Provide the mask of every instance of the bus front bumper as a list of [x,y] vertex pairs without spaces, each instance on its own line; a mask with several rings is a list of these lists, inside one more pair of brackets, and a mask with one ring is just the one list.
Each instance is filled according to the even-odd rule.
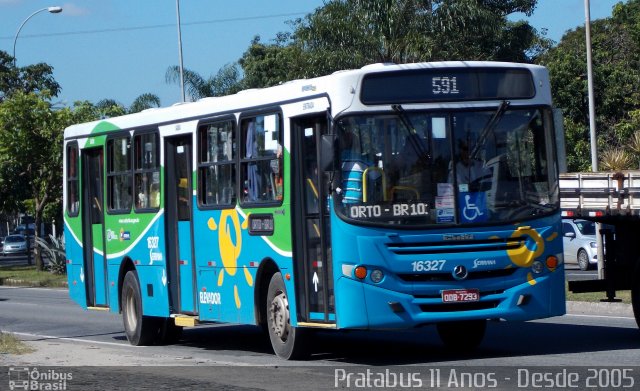
[[563,315],[565,311],[564,269],[560,267],[556,271],[511,287],[499,293],[481,293],[480,301],[469,303],[443,303],[442,297],[418,297],[408,294],[393,291],[344,277],[337,281],[336,309],[339,328],[376,329],[396,329],[417,327],[440,322],[480,319],[491,319],[513,321],[523,321]]

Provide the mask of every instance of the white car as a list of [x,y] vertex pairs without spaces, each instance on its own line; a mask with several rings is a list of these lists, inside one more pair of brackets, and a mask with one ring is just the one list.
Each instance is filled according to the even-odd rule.
[[576,220],[568,219],[563,219],[562,223],[564,254],[564,261],[568,264],[577,264],[581,270],[586,270],[597,266],[597,255],[596,232],[595,223],[590,221],[577,219]]
[[2,255],[15,254],[27,254],[27,239],[22,235],[8,235],[4,240],[2,251]]

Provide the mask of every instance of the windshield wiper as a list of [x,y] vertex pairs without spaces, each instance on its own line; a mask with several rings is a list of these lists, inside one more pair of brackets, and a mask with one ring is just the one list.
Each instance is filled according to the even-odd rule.
[[430,151],[427,149],[431,146],[431,142],[428,131],[426,135],[427,139],[426,138],[427,148],[416,138],[419,137],[415,128],[401,105],[396,104],[391,106],[392,110],[397,113],[398,117],[401,121],[409,133],[407,138],[410,143],[418,156],[423,162],[429,164],[431,157]]
[[502,117],[506,111],[510,104],[511,101],[503,100],[498,107],[481,132],[477,142],[474,147],[471,151],[470,155],[471,159],[476,159],[481,146],[485,143],[489,133],[493,131]]

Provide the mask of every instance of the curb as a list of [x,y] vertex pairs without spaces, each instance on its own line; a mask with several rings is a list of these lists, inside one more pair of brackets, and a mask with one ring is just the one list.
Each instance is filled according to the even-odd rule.
[[633,318],[634,316],[632,305],[630,304],[615,302],[591,302],[567,301],[566,306],[567,314],[587,314],[610,315],[630,317]]
[[0,278],[0,286],[10,286],[27,287],[50,288],[54,289],[59,288],[68,288],[68,282],[64,281],[62,286],[45,286],[35,285],[31,283],[33,282],[28,281],[9,278]]

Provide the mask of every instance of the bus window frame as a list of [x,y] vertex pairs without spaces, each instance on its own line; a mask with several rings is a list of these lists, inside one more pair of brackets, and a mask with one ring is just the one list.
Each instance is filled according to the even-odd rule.
[[[80,172],[80,150],[77,140],[66,143],[66,154],[65,158],[66,162],[66,170],[65,174],[66,178],[65,182],[66,182],[65,194],[66,198],[65,207],[68,217],[78,217],[80,212]],[[77,206],[74,212],[70,207],[69,202],[71,201],[70,194],[70,182],[75,181],[76,185],[75,198],[75,202]],[[70,177],[70,164],[69,160],[70,156],[69,150],[74,148],[76,152],[75,167],[75,177]]]
[[[133,182],[133,154],[131,151],[133,148],[133,140],[130,132],[120,132],[108,135],[105,143],[106,157],[105,167],[106,191],[106,210],[107,214],[112,215],[130,214],[134,205]],[[127,208],[121,209],[111,209],[112,199],[112,186],[109,180],[110,177],[125,175],[128,171],[129,182],[131,186],[131,203],[128,209]],[[110,170],[111,156],[109,143],[116,139],[121,139],[123,138],[127,138],[130,146],[130,150],[128,158],[129,162],[129,169],[126,171],[115,171],[111,172]]]
[[[213,118],[208,118],[200,121],[197,126],[196,135],[196,145],[194,150],[197,155],[196,162],[197,198],[196,196],[198,210],[215,210],[234,209],[238,203],[240,198],[239,187],[239,157],[240,153],[239,128],[238,122],[235,116],[231,115],[224,115],[224,116]],[[200,136],[202,127],[225,123],[230,121],[233,127],[232,131],[235,137],[236,147],[235,156],[230,160],[222,162],[203,162],[201,158],[201,140]],[[232,165],[235,170],[234,179],[235,181],[233,189],[235,193],[235,201],[227,204],[206,204],[202,202],[202,194],[205,190],[202,185],[203,177],[201,173],[201,169],[213,166],[223,166],[226,165]]]
[[[132,156],[132,172],[133,188],[132,186],[134,200],[132,209],[136,213],[155,213],[159,211],[162,204],[163,192],[163,184],[161,172],[161,166],[160,162],[161,158],[161,139],[159,129],[155,127],[153,128],[149,128],[137,130],[134,131],[132,137],[132,147],[133,151]],[[158,207],[138,207],[135,198],[137,195],[135,187],[136,185],[136,175],[143,175],[147,173],[153,173],[158,172],[159,180],[158,184],[159,200]],[[151,134],[155,135],[156,159],[155,168],[151,169],[136,169],[136,141],[137,137],[146,135]]]
[[[286,171],[284,155],[284,115],[281,107],[277,106],[257,110],[244,112],[239,116],[237,126],[239,136],[238,138],[239,146],[237,159],[238,161],[238,168],[236,173],[237,177],[238,204],[242,207],[252,208],[273,207],[277,207],[282,206],[284,201],[286,188],[284,178]],[[282,148],[281,165],[280,170],[282,174],[283,186],[281,200],[259,201],[243,201],[243,195],[242,172],[244,163],[274,160],[270,157],[254,158],[247,159],[243,157],[246,153],[246,137],[242,132],[243,121],[250,119],[254,119],[259,116],[267,116],[270,115],[278,115],[279,134],[278,143]]]

